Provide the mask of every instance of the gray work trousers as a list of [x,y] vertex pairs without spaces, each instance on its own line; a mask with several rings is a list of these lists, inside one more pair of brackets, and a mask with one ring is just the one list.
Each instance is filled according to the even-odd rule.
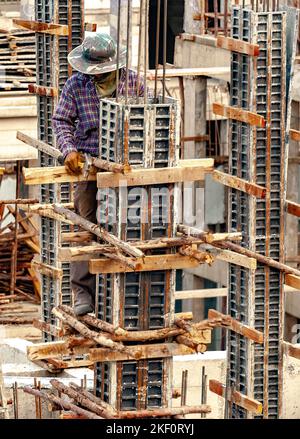
[[[71,263],[71,285],[74,296],[75,305],[90,304],[94,307],[95,305],[96,276],[89,273],[88,262],[83,261],[79,262],[75,262]],[[81,182],[77,184],[74,198],[75,212],[84,218],[96,224],[97,198],[97,186],[96,182]]]

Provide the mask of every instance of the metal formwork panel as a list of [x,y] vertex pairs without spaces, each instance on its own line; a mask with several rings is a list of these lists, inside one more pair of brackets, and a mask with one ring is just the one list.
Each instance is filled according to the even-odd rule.
[[[49,0],[45,1],[36,0],[35,5],[36,20],[48,23],[54,22],[70,26],[71,36],[67,37],[57,37],[50,35],[37,33],[36,39],[37,53],[37,84],[41,86],[54,87],[61,91],[71,72],[68,66],[67,55],[70,50],[80,44],[83,33],[83,0]],[[60,303],[71,304],[70,281],[70,267],[69,263],[59,264],[57,257],[57,251],[60,244],[61,233],[70,230],[69,225],[60,225],[54,220],[42,217],[41,222],[41,262],[63,269],[63,277],[61,282],[41,274],[42,286],[42,316],[44,321],[52,324],[56,322],[51,313],[52,307]],[[39,139],[51,145],[55,144],[52,131],[52,116],[57,102],[53,97],[38,96],[38,133]],[[42,203],[71,202],[71,188],[67,183],[60,185],[42,185],[40,196]],[[55,166],[57,161],[43,153],[39,153],[40,166]],[[53,339],[52,335],[44,334],[45,342]]]
[[[176,165],[178,157],[178,118],[176,101],[169,99],[166,104],[150,102],[146,105],[135,101],[129,105],[119,104],[112,100],[102,100],[100,108],[100,156],[105,159],[129,164],[134,167],[163,167]],[[175,287],[175,272],[171,270],[166,271],[144,272],[99,276],[98,309],[98,316],[129,330],[143,330],[162,328],[168,323],[164,316],[173,312],[172,298]],[[157,185],[131,188],[126,193],[121,189],[114,190],[110,189],[99,190],[99,221],[101,225],[124,240],[132,241],[174,236],[176,223],[175,218],[173,185]],[[129,362],[96,366],[96,392],[107,398],[120,409],[136,410],[148,407],[166,406],[168,398],[167,373],[171,360],[164,360]],[[105,394],[103,389],[110,385],[111,389]],[[146,254],[156,254],[152,251]],[[125,213],[125,220],[121,217]],[[167,210],[169,214],[165,217]]]
[[[284,211],[286,184],[287,141],[289,129],[291,68],[295,52],[291,47],[287,53],[286,47],[294,45],[289,40],[296,30],[296,11],[291,8],[285,11],[255,13],[238,8],[233,8],[233,37],[241,39],[246,35],[251,36],[249,41],[259,44],[260,49],[258,58],[247,58],[250,69],[250,82],[247,95],[245,85],[240,81],[243,77],[243,61],[238,59],[245,55],[232,54],[232,104],[260,114],[266,119],[266,128],[257,128],[245,127],[245,130],[238,131],[239,122],[232,121],[232,154],[230,159],[231,173],[267,188],[267,198],[262,200],[246,195],[240,195],[240,199],[236,200],[237,195],[231,195],[232,211],[230,224],[232,231],[241,231],[243,235],[243,245],[259,253],[281,262],[284,260]],[[230,268],[228,312],[234,317],[264,333],[264,345],[251,343],[240,336],[231,334],[228,343],[229,358],[227,383],[231,386],[263,403],[263,418],[279,418],[281,411],[282,389],[282,363],[281,344],[283,337],[283,277],[281,272],[258,263],[257,270],[251,271],[234,267]],[[227,416],[236,418],[253,416],[232,403],[227,403]],[[243,21],[245,14],[252,14],[252,22],[249,33],[248,23]],[[290,35],[287,39],[286,25],[287,15],[290,15]],[[246,106],[242,96],[248,96]],[[245,143],[242,136],[247,133]]]

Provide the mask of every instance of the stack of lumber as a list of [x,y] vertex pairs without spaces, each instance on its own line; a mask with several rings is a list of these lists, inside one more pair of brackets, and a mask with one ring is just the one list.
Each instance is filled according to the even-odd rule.
[[[75,418],[78,419],[131,419],[154,418],[166,418],[170,417],[183,416],[187,414],[204,413],[211,413],[211,407],[205,404],[191,407],[186,406],[173,408],[160,408],[132,411],[118,411],[112,406],[86,390],[80,387],[75,383],[71,383],[68,387],[58,380],[52,379],[50,382],[52,386],[51,392],[42,391],[31,387],[25,387],[24,392],[35,396],[36,400],[41,398],[49,402],[49,407],[51,411],[58,411],[63,410],[69,413],[62,416],[65,419]],[[59,395],[63,394],[69,398],[67,399],[57,395],[57,391]]]
[[2,30],[0,34],[0,91],[6,91],[27,90],[30,83],[36,83],[36,60],[35,37],[34,32],[19,29],[19,30],[4,31]]
[[[25,214],[19,211],[17,215],[18,226],[17,241],[16,266],[16,273],[15,284],[13,294],[11,290],[12,268],[13,248],[15,244],[15,229],[16,225],[15,208],[9,205],[5,210],[0,206],[0,280],[0,304],[9,303],[10,299],[17,300],[24,300],[34,302],[40,302],[40,284],[36,273],[31,266],[31,262],[34,257],[39,251],[38,231],[32,220],[31,215]],[[7,224],[3,221],[5,218],[10,220]]]
[[14,303],[7,303],[6,296],[0,295],[0,325],[15,325],[19,324],[26,325],[32,325],[33,321],[38,317],[40,313],[38,305],[27,303],[29,302],[22,302],[18,301]]

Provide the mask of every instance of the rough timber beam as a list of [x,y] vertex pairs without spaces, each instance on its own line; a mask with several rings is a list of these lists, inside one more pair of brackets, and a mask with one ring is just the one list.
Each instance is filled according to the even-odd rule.
[[247,410],[256,414],[262,414],[262,405],[259,401],[249,397],[231,388],[227,389],[225,385],[220,382],[216,380],[209,380],[209,387],[210,391],[224,398],[227,398],[227,400]]
[[254,196],[258,198],[265,198],[266,194],[266,189],[263,187],[234,176],[216,170],[211,174],[214,180],[231,188],[241,191]]
[[285,284],[293,288],[300,290],[300,277],[290,274],[286,274],[285,277]]
[[299,131],[292,129],[290,131],[290,139],[296,141],[300,141],[300,131]]
[[286,342],[283,342],[283,344],[284,352],[288,355],[299,360],[300,360],[300,345],[294,345],[290,343]]
[[75,176],[67,174],[66,170],[64,166],[56,166],[58,167],[36,168],[23,168],[23,172],[24,182],[27,185],[33,185],[61,183],[74,183],[84,181],[97,181],[97,176],[91,172],[87,178],[82,174]]
[[[168,255],[164,255],[146,256],[143,258],[137,258],[136,261],[138,263],[136,271],[138,272],[147,271],[168,270],[171,269],[177,269],[196,268],[199,264],[197,260],[187,256],[183,256],[179,254],[170,254]],[[89,263],[89,267],[90,273],[95,274],[101,273],[104,274],[115,273],[134,272],[134,270],[121,264],[116,261],[112,261],[108,259],[91,259]]]
[[[128,181],[127,185],[141,185],[166,183],[179,181],[187,181],[204,180],[205,173],[212,172],[214,164],[214,159],[194,159],[192,160],[179,160],[179,167],[171,168],[143,169],[135,169],[125,175],[107,172],[98,173],[98,179],[102,182],[102,187],[118,187],[120,181]],[[97,181],[97,175],[91,173],[87,179],[83,174],[76,176],[69,175],[64,166],[56,166],[58,167],[39,168],[41,167],[31,168],[23,168],[23,175],[25,184],[30,185],[40,184],[69,183],[83,181]],[[17,137],[26,143],[36,147],[32,138],[21,133]]]
[[[130,352],[117,352],[107,348],[97,348],[93,342],[85,339],[82,345],[73,345],[68,340],[64,341],[37,344],[27,347],[27,356],[32,361],[55,359],[55,357],[75,355],[85,355],[85,361],[92,362],[104,362],[134,360],[157,358],[165,358],[177,355],[189,355],[195,353],[194,349],[188,347],[177,343],[165,343],[144,345],[130,346]],[[207,338],[203,338],[203,343],[210,343],[210,331],[204,331]]]
[[[143,258],[139,258],[136,260],[137,264],[137,268],[134,270],[129,267],[125,267],[123,264],[107,259],[90,259],[89,266],[90,272],[93,274],[106,273],[104,274],[114,273],[151,271],[162,270],[196,268],[199,264],[196,258],[189,256],[182,255],[179,253],[175,254],[147,256]],[[256,259],[243,256],[230,251],[220,251],[213,249],[212,254],[214,258],[253,270],[257,267]]]
[[251,56],[258,56],[259,54],[259,45],[257,44],[252,44],[242,40],[236,39],[230,37],[218,36],[217,39],[217,47],[231,51],[240,53],[245,54]]
[[97,182],[98,188],[103,188],[120,187],[120,185],[130,186],[143,186],[157,184],[164,184],[168,183],[200,181],[205,179],[205,175],[212,172],[214,163],[213,159],[199,159],[199,166],[186,164],[181,160],[179,167],[160,168],[150,169],[134,169],[130,172],[125,174],[118,174],[111,172],[103,172],[97,174]]
[[229,316],[227,316],[223,314],[222,313],[212,309],[211,308],[208,312],[208,317],[209,319],[218,318],[223,318],[227,317],[229,323],[228,329],[229,329],[257,343],[262,344],[263,344],[264,340],[264,336],[262,332],[259,331],[241,323]]
[[57,97],[58,95],[58,89],[54,87],[38,86],[40,85],[34,84],[30,84],[29,83],[28,88],[29,93],[34,94],[41,96],[52,97]]
[[287,213],[288,213],[295,216],[300,217],[300,204],[298,204],[294,202],[290,201],[286,201],[286,203]]
[[67,25],[63,25],[51,23],[47,23],[36,21],[17,19],[13,19],[13,23],[21,27],[38,33],[42,33],[59,36],[69,36],[69,28]]
[[265,127],[265,119],[261,115],[238,108],[217,103],[213,103],[213,113],[217,115],[222,116],[226,118],[231,119],[250,124],[250,125],[260,127],[262,128]]
[[38,271],[39,272],[44,275],[55,279],[61,279],[63,276],[63,270],[56,268],[46,264],[40,262],[33,259],[31,263],[31,268]]

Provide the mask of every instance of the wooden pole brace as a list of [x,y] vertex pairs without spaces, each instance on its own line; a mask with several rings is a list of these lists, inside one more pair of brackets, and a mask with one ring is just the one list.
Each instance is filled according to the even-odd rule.
[[229,187],[246,193],[254,196],[261,199],[265,198],[266,194],[266,188],[265,188],[254,183],[249,182],[240,178],[215,170],[212,174],[213,179],[218,182]]
[[292,129],[290,131],[290,139],[296,141],[300,141],[300,131],[299,131]]
[[236,39],[230,37],[218,36],[217,39],[217,47],[220,48],[235,52],[257,57],[259,54],[259,45],[257,44],[252,44],[242,40]]
[[31,268],[36,270],[40,272],[42,274],[46,276],[50,277],[54,279],[61,279],[63,276],[63,270],[51,266],[40,262],[35,259],[33,259],[31,263]]
[[63,25],[51,23],[46,23],[37,21],[18,19],[13,19],[13,23],[20,27],[33,31],[37,33],[44,33],[52,35],[61,36],[69,36],[69,28],[67,25]]
[[263,116],[259,115],[259,114],[244,110],[245,109],[230,106],[226,106],[222,104],[217,103],[213,103],[213,113],[217,115],[222,116],[228,119],[231,119],[250,124],[250,125],[260,127],[262,128],[265,127],[266,122]]
[[[16,138],[21,141],[28,145],[32,146],[40,151],[45,153],[61,162],[63,157],[63,156],[60,150],[57,149],[46,143],[39,140],[35,139],[28,135],[19,131],[17,131],[17,133]],[[31,168],[32,171],[36,168]],[[23,171],[24,173],[24,169],[23,167]],[[45,170],[48,168],[44,168]]]
[[286,355],[290,356],[299,360],[300,360],[300,345],[294,345],[290,343],[286,342],[283,342],[283,348]]
[[241,323],[229,316],[224,315],[224,314],[212,309],[211,308],[208,312],[208,317],[209,319],[218,318],[227,318],[229,323],[229,327],[228,325],[227,328],[257,343],[262,344],[263,344],[264,340],[264,334],[261,332],[248,326]]
[[290,201],[286,201],[286,205],[287,213],[288,213],[295,216],[300,217],[300,204],[298,204],[294,202]]
[[52,97],[57,97],[58,95],[58,89],[54,87],[38,86],[40,85],[34,84],[30,84],[29,83],[28,88],[29,93],[34,94],[41,96]]
[[226,386],[220,382],[216,380],[209,380],[209,387],[210,391],[224,398],[227,398],[227,400],[245,409],[250,412],[257,414],[262,414],[262,403],[239,392],[231,388],[226,390]]

